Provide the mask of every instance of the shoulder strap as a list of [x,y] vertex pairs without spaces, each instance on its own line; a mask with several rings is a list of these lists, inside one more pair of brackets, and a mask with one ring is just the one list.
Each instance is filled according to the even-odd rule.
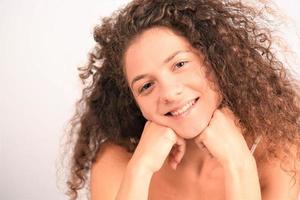
[[253,154],[257,146],[261,140],[262,136],[261,135],[257,137],[254,142],[250,150],[251,153]]

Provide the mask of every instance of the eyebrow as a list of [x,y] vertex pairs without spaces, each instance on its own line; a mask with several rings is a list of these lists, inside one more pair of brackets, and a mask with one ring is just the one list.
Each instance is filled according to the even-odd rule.
[[[180,51],[176,51],[167,57],[163,62],[163,64],[165,64],[169,62],[171,60],[177,55],[181,53],[191,52],[188,50],[178,50]],[[138,75],[132,80],[131,85],[131,89],[133,85],[133,84],[138,81],[146,77],[149,74],[141,74],[139,75]]]

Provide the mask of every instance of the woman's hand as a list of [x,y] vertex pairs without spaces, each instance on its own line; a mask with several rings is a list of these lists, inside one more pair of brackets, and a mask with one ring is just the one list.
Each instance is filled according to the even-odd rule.
[[185,140],[177,135],[172,129],[164,126],[159,125],[153,122],[148,121],[145,125],[141,138],[137,147],[130,162],[131,165],[137,165],[142,168],[148,172],[153,173],[159,170],[162,166],[167,158],[173,169],[176,169],[177,165],[181,160],[185,152]]
[[229,108],[222,108],[215,111],[209,124],[203,132],[198,136],[195,139],[196,144],[201,148],[206,147],[209,152],[223,165],[231,164],[238,165],[243,164],[244,159],[248,159],[251,154],[248,147],[246,142],[241,132],[241,128],[236,125],[237,119]]

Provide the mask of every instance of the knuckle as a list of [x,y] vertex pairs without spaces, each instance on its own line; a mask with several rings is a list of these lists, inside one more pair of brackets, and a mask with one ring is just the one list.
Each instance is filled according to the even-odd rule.
[[211,130],[212,129],[208,128],[206,130],[202,132],[200,137],[201,141],[201,142],[205,140],[207,140],[208,135],[210,134]]
[[218,117],[222,115],[223,113],[221,110],[217,109],[214,114],[214,116],[217,116]]
[[167,140],[171,141],[175,143],[176,141],[176,136],[173,132],[173,131],[168,129],[165,133],[163,138]]

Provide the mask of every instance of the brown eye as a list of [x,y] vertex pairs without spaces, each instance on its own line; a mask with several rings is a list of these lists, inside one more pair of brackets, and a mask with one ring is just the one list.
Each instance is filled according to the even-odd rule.
[[152,86],[152,83],[150,82],[145,84],[140,88],[139,93],[140,93],[146,90]]
[[187,62],[188,61],[183,61],[179,62],[175,64],[175,68],[180,68],[184,66]]

